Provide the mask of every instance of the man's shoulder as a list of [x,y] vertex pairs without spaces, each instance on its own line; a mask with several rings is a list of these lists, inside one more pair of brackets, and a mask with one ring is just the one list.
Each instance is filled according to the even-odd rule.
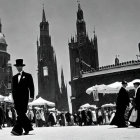
[[140,87],[138,87],[137,92],[140,92]]
[[23,75],[27,76],[31,76],[31,74],[26,72],[23,72]]

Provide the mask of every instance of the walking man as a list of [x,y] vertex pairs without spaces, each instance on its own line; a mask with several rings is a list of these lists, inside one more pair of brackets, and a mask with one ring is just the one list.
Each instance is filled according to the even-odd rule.
[[13,76],[12,81],[12,92],[14,103],[15,109],[17,113],[17,119],[15,124],[11,132],[14,135],[22,135],[24,129],[24,135],[26,135],[30,132],[29,131],[33,130],[32,125],[30,121],[26,115],[28,105],[29,97],[33,99],[34,97],[34,86],[33,79],[31,75],[32,74],[27,73],[23,71],[23,66],[24,68],[25,64],[23,64],[23,59],[17,59],[15,64],[14,65],[19,73]]
[[134,125],[136,128],[140,128],[140,82],[136,82],[134,83],[135,91],[135,96],[134,103],[135,101],[134,105],[135,103],[135,108],[138,112],[137,117],[137,119]]
[[114,117],[110,124],[111,125],[115,125],[119,127],[119,128],[123,127],[127,127],[126,121],[124,115],[125,117],[125,112],[128,105],[129,107],[130,98],[129,100],[129,95],[126,89],[127,85],[127,82],[126,81],[122,81],[122,86],[120,90],[119,91],[116,104],[116,112]]

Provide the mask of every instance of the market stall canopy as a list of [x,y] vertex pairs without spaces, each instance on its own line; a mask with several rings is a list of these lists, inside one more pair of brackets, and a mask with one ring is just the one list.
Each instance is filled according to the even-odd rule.
[[134,89],[134,83],[136,82],[140,82],[140,79],[136,79],[128,83],[127,89],[129,90]]
[[89,94],[93,93],[93,94],[97,91],[99,93],[118,93],[119,90],[121,86],[118,85],[121,85],[117,82],[111,84],[109,85],[100,84],[102,85],[96,85],[91,87],[86,90],[86,93]]
[[56,108],[51,108],[47,110],[51,112],[56,112],[57,111]]
[[55,103],[48,101],[40,97],[39,98],[29,103],[30,106],[43,105],[47,105],[51,107],[54,107],[55,105]]
[[[86,93],[89,94],[93,93],[93,96],[96,92],[101,93],[106,93],[104,94],[111,93],[119,93],[119,91],[122,86],[122,82],[120,82],[116,81],[116,82],[106,85],[105,84],[97,85],[90,87],[86,90]],[[140,82],[140,79],[136,79],[130,82],[128,82],[128,84],[126,88],[128,90],[134,89],[134,85],[132,85],[136,82]]]
[[104,92],[105,88],[106,90],[106,85],[102,84],[100,85],[96,85],[91,87],[86,90],[86,93],[89,94],[90,94],[95,91],[98,91],[98,93],[101,92],[99,93]]
[[80,106],[80,109],[89,109],[87,108],[93,109],[97,109],[97,106],[95,105],[91,105],[88,103],[85,104]]
[[9,96],[5,96],[4,99],[5,102],[11,103],[15,102],[13,100],[12,94],[9,94]]
[[110,104],[105,104],[101,106],[102,108],[109,107],[115,107],[116,105],[117,104],[108,103]]
[[0,95],[0,101],[4,101],[4,96]]

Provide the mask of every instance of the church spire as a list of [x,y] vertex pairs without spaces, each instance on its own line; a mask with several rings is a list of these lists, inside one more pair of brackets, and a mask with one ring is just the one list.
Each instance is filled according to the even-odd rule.
[[81,1],[77,0],[78,6],[78,10],[81,10],[80,2]]
[[81,8],[80,1],[77,1],[78,5],[78,6],[77,19],[80,20],[84,19],[83,18],[83,10]]
[[2,33],[2,29],[1,18],[0,21],[0,33]]
[[95,31],[95,26],[94,28],[94,32],[93,30],[94,36],[94,40],[97,40],[97,37]]
[[42,18],[42,22],[46,22],[46,18],[44,8],[44,3],[43,5],[43,9]]

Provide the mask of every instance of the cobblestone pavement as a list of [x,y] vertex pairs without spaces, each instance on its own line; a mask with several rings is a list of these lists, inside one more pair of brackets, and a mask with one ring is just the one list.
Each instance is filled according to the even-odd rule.
[[129,127],[127,128],[117,128],[114,126],[105,125],[103,126],[81,126],[83,127],[78,126],[74,126],[56,127],[44,127],[34,128],[34,131],[31,131],[29,135],[15,136],[11,135],[10,131],[11,131],[12,128],[4,128],[1,130],[0,131],[0,140],[140,140],[140,128]]

